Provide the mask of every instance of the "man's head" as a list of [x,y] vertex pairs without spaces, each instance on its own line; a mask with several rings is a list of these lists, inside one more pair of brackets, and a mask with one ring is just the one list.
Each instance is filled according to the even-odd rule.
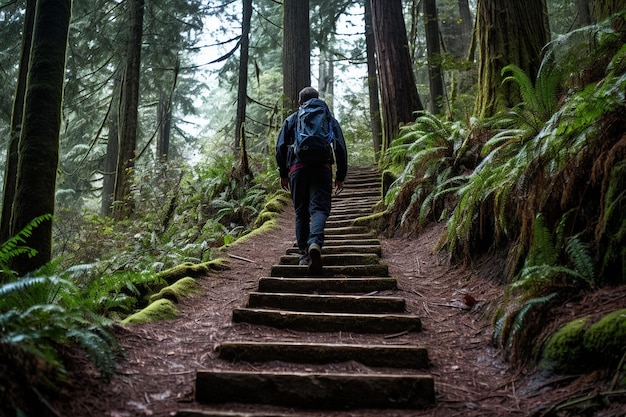
[[309,86],[302,89],[299,93],[299,105],[301,105],[307,101],[313,98],[319,98],[319,94],[317,90],[312,87]]

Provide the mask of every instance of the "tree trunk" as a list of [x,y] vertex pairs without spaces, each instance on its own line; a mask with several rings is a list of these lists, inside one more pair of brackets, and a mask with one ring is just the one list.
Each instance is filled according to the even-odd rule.
[[365,0],[365,26],[366,48],[367,61],[368,83],[370,122],[372,133],[372,138],[376,162],[380,160],[381,147],[382,143],[382,128],[378,87],[378,80],[376,67],[375,44],[371,13],[371,0]]
[[441,114],[444,107],[445,94],[444,89],[440,41],[438,18],[436,0],[423,0],[423,9],[425,22],[428,65],[429,82],[431,101],[431,112],[434,114]]
[[241,177],[247,176],[251,177],[252,173],[249,166],[246,143],[245,130],[247,96],[248,74],[249,48],[249,38],[252,10],[252,0],[243,0],[242,35],[240,49],[239,75],[237,101],[236,129],[235,142],[235,149],[240,151],[240,164],[239,169]]
[[4,184],[2,210],[0,217],[0,244],[8,240],[11,236],[11,216],[15,193],[18,164],[18,150],[22,121],[29,63],[32,40],[35,15],[36,0],[27,0],[26,5],[19,71],[16,91],[13,104],[11,119],[9,143],[8,142],[4,179]]
[[119,71],[117,71],[114,77],[113,91],[111,99],[111,110],[109,114],[108,125],[108,129],[107,152],[104,160],[103,175],[103,182],[101,212],[101,216],[111,216],[113,213],[113,207],[115,187],[116,170],[119,146],[119,112],[120,100],[121,80],[119,76]]
[[403,14],[401,0],[372,0],[372,20],[374,31],[383,113],[383,135],[382,152],[386,150],[391,140],[398,135],[400,123],[411,123],[414,119],[413,111],[424,110],[417,91],[409,53],[406,29]]
[[525,2],[514,0],[479,0],[477,11],[477,37],[479,53],[478,82],[479,86],[474,113],[479,118],[489,117],[499,111],[519,103],[521,99],[519,89],[515,83],[502,84],[501,69],[507,65],[516,64],[534,80],[541,61],[541,51],[549,39],[549,34],[545,0],[529,0]]
[[606,19],[612,15],[622,10],[626,9],[626,0],[591,0],[591,13],[596,23]]
[[583,27],[593,24],[590,11],[590,0],[576,0],[576,7],[578,18],[578,27]]
[[162,91],[159,97],[159,101],[157,107],[157,120],[158,126],[157,149],[157,159],[163,162],[168,161],[171,126],[171,95],[166,93],[165,91]]
[[310,70],[310,43],[309,20],[309,0],[284,0],[283,5],[283,92],[283,115],[286,116],[297,109],[298,105],[298,94],[301,89],[311,85]]
[[459,14],[461,19],[461,23],[462,41],[464,46],[465,54],[466,58],[471,44],[473,28],[473,21],[470,9],[468,0],[458,0]]
[[141,47],[143,28],[144,0],[129,0],[129,22],[130,26],[128,42],[126,68],[124,75],[122,87],[122,97],[120,109],[120,137],[116,172],[114,217],[119,221],[132,213],[132,207],[130,196],[137,140],[138,118],[139,83],[141,56]]
[[[18,149],[19,159],[17,173],[16,192],[12,210],[11,231],[13,235],[20,231],[34,219],[47,214],[54,215],[55,196],[59,151],[59,139],[66,53],[71,12],[71,0],[38,0],[36,10],[21,134]],[[20,275],[36,270],[50,261],[52,256],[52,221],[45,221],[37,227],[26,241],[26,245],[38,252],[33,258],[18,257],[13,260],[12,268]]]

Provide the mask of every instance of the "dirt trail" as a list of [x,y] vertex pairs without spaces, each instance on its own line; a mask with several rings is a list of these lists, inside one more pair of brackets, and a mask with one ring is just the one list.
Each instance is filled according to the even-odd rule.
[[[443,225],[431,225],[415,239],[382,239],[382,261],[388,263],[390,276],[398,278],[400,294],[407,302],[407,310],[422,317],[423,332],[391,335],[359,335],[335,333],[321,333],[311,336],[315,341],[324,342],[360,338],[398,344],[419,344],[427,347],[432,365],[428,372],[435,377],[437,407],[422,411],[385,411],[384,416],[516,416],[541,415],[561,399],[573,395],[572,388],[558,388],[559,379],[539,381],[510,368],[490,344],[489,306],[503,293],[498,280],[501,269],[496,259],[486,260],[474,270],[450,265],[444,256],[431,251],[443,232]],[[251,238],[230,248],[219,256],[229,259],[230,269],[201,279],[204,294],[180,301],[180,318],[172,321],[121,328],[117,333],[127,354],[109,383],[102,381],[86,362],[77,357],[75,367],[80,376],[65,398],[51,404],[61,416],[173,416],[179,410],[194,406],[194,384],[196,371],[219,368],[252,370],[255,366],[245,363],[231,364],[217,358],[215,348],[221,341],[237,339],[270,340],[295,336],[293,331],[264,328],[262,332],[255,326],[231,321],[233,308],[245,306],[248,292],[256,290],[259,276],[269,276],[271,268],[293,243],[293,215],[288,208],[278,219],[278,227],[269,233]],[[288,415],[313,416],[381,416],[380,410],[354,410],[345,412],[303,411]],[[239,405],[226,405],[212,409],[276,415],[290,411],[274,407],[255,407]],[[357,363],[338,364],[336,368],[367,373],[368,368]],[[582,392],[593,387],[593,380],[579,382],[575,389]],[[466,294],[478,301],[470,309],[464,302]],[[606,416],[624,415],[623,410],[608,410]],[[299,365],[275,364],[286,369],[302,369]]]

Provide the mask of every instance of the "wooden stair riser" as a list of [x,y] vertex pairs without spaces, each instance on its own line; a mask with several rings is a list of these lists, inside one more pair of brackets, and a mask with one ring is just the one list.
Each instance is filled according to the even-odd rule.
[[[315,276],[328,277],[341,275],[357,277],[372,276],[385,277],[389,275],[388,270],[388,265],[384,264],[375,264],[371,265],[353,265],[331,266],[323,266],[322,274],[318,274]],[[273,265],[271,268],[271,276],[276,277],[308,277],[312,276],[309,272],[307,266],[297,265]]]
[[398,297],[376,296],[330,295],[292,294],[294,293],[270,293],[254,292],[249,294],[247,307],[267,309],[269,308],[305,312],[348,313],[373,314],[374,313],[401,313],[405,311],[406,305],[404,298]]
[[367,294],[378,291],[397,290],[397,280],[393,278],[378,277],[368,278],[296,278],[274,277],[264,277],[259,280],[258,291],[263,292],[271,292],[300,293],[304,294],[315,293],[320,293]]
[[410,409],[420,409],[432,406],[435,400],[434,382],[431,376],[423,375],[380,375],[344,374],[286,373],[254,372],[199,371],[196,378],[195,395],[197,401],[201,403],[227,403],[232,402],[266,404],[313,409],[393,408]]
[[[355,265],[374,265],[379,263],[380,259],[378,255],[374,254],[358,254],[354,253],[336,254],[328,254],[322,251],[322,264],[326,266]],[[298,265],[300,260],[300,255],[285,255],[280,257],[280,265]]]
[[281,361],[294,363],[315,364],[339,363],[350,361],[355,361],[367,366],[416,369],[424,369],[430,366],[427,349],[423,347],[395,345],[329,344],[282,342],[226,342],[219,345],[219,358],[236,362],[251,362],[255,363],[275,361]]
[[[337,245],[337,246],[325,244],[322,249],[322,254],[325,255],[350,254],[358,253],[365,254],[373,254],[378,257],[382,257],[382,249],[380,245]],[[287,255],[299,255],[299,250],[296,248],[289,248],[286,252]]]
[[319,313],[269,310],[263,309],[238,308],[233,310],[233,322],[255,324],[284,329],[315,332],[346,332],[380,334],[389,334],[408,331],[413,332],[421,332],[421,321],[419,317],[407,314],[360,314],[338,313]]

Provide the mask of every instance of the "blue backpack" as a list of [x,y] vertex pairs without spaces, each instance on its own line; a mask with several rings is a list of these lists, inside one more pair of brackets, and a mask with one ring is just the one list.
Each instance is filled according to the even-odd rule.
[[321,165],[332,161],[333,150],[331,145],[333,138],[333,128],[332,117],[328,108],[325,102],[316,98],[314,98],[301,105],[298,110],[297,115],[294,145],[294,151],[300,162],[309,165]]

